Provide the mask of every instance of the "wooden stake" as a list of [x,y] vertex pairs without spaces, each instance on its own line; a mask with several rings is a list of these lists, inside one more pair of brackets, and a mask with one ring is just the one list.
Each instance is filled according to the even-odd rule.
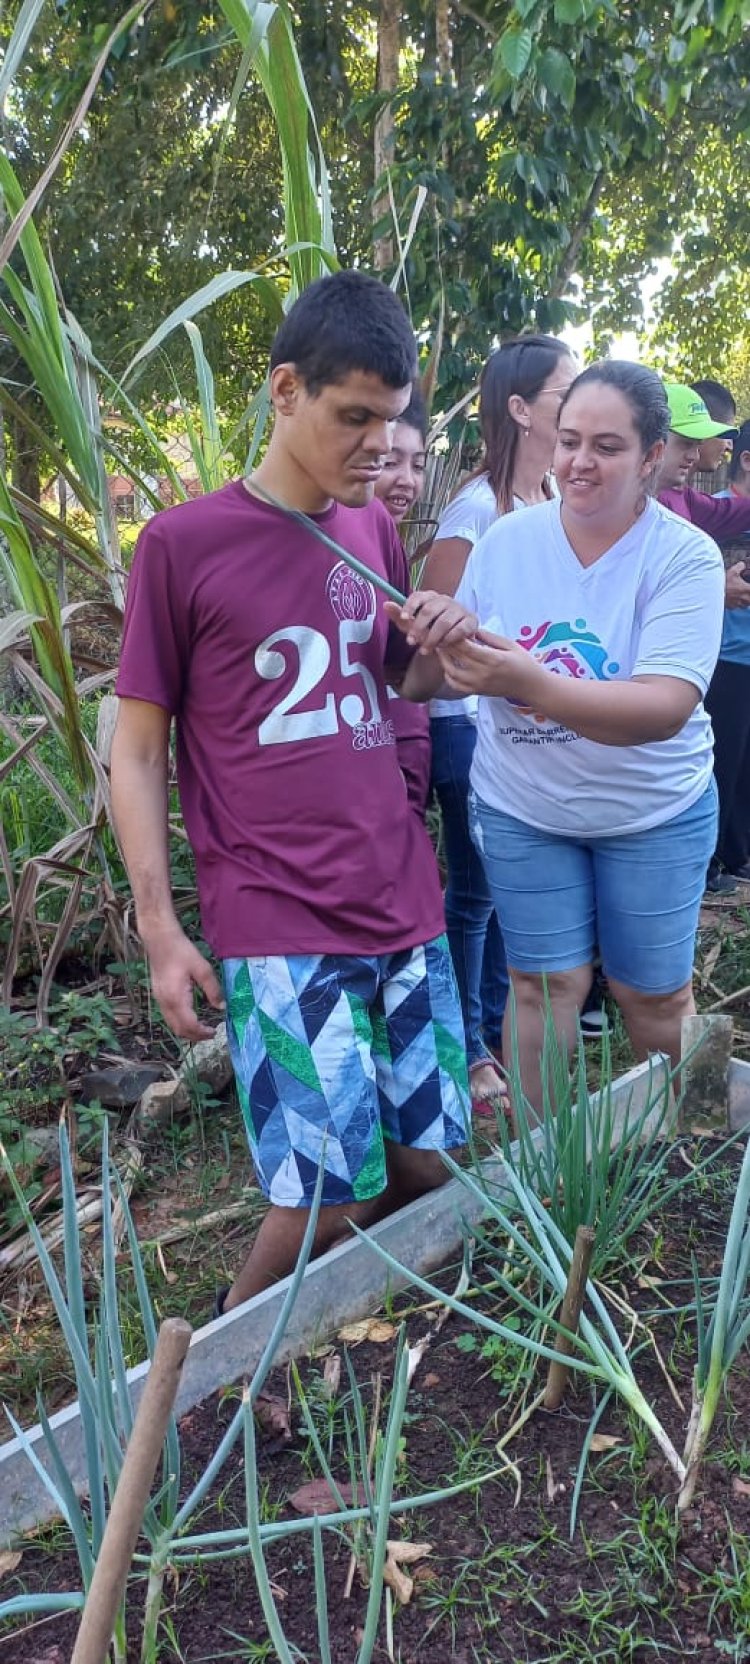
[[117,1614],[124,1593],[126,1581],[163,1444],[183,1364],[192,1334],[191,1326],[181,1318],[165,1319],[159,1330],[154,1356],[129,1440],[70,1664],[106,1664]]
[[[578,1226],[575,1243],[559,1320],[563,1327],[573,1335],[577,1332],[595,1240],[595,1230],[589,1226]],[[556,1361],[550,1361],[543,1403],[546,1410],[557,1410],[565,1394],[570,1373],[567,1365]],[[573,1349],[572,1344],[565,1335],[557,1334],[555,1338],[555,1349],[566,1355],[572,1355]]]

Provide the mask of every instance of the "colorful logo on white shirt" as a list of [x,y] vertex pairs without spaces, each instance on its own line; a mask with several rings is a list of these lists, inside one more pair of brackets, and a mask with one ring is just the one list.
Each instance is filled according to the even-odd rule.
[[599,637],[588,629],[585,619],[577,619],[574,623],[546,621],[535,628],[529,625],[523,626],[517,639],[517,644],[529,652],[550,671],[575,679],[590,679],[605,680],[618,674],[620,664],[611,660]]

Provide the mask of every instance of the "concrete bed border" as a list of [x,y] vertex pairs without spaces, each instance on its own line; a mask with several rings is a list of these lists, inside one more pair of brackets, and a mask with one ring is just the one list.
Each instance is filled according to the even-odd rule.
[[[407,1285],[409,1276],[396,1277],[362,1240],[355,1239],[332,1250],[309,1265],[277,1357],[278,1363],[309,1350],[312,1345],[380,1307],[387,1291]],[[180,1416],[223,1386],[253,1373],[275,1322],[287,1285],[287,1281],[194,1332],[183,1369],[175,1411]],[[481,1205],[454,1180],[376,1225],[370,1234],[402,1262],[422,1274],[438,1268],[460,1247],[463,1221],[471,1225],[481,1218]],[[54,1517],[52,1500],[16,1438],[0,1445],[0,1546]],[[621,1076],[612,1086],[616,1133],[646,1105],[648,1092],[664,1082],[665,1061],[656,1057]],[[86,1470],[78,1401],[49,1418],[64,1460],[78,1490],[85,1490]],[[733,1059],[730,1067],[728,1117],[729,1131],[750,1128],[750,1064]],[[150,1365],[148,1360],[127,1372],[132,1405],[138,1404]],[[50,1467],[42,1428],[36,1425],[28,1434],[41,1465]],[[485,1177],[503,1189],[500,1163],[491,1156],[482,1164]]]

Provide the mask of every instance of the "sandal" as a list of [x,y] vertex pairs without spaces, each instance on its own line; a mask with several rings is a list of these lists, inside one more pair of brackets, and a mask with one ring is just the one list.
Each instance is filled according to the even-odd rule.
[[[505,1079],[493,1058],[480,1059],[469,1067],[469,1077],[472,1113],[480,1118],[494,1118],[499,1110],[510,1119],[511,1113],[510,1097]],[[491,1069],[497,1084],[490,1089],[479,1088],[475,1091],[472,1085],[472,1076],[480,1071]]]

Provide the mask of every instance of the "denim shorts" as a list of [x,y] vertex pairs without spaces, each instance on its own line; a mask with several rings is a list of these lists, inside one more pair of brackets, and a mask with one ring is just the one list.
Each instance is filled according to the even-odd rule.
[[461,1011],[447,940],[444,935],[424,945],[381,956],[306,955],[227,959],[223,962],[228,1041],[251,1153],[261,1189],[275,1206],[310,1207],[325,1139],[323,1206],[373,1198],[384,1190],[387,1180],[384,1138],[412,1148],[440,1150],[465,1144],[471,1116]]
[[692,976],[698,920],[708,864],[715,846],[717,829],[717,794],[714,779],[694,805],[663,824],[634,833],[583,840],[540,830],[486,804],[472,793],[470,800],[472,835],[483,857],[511,968],[536,975],[590,964],[597,940],[606,976],[636,990],[654,995],[674,992],[688,983]]

